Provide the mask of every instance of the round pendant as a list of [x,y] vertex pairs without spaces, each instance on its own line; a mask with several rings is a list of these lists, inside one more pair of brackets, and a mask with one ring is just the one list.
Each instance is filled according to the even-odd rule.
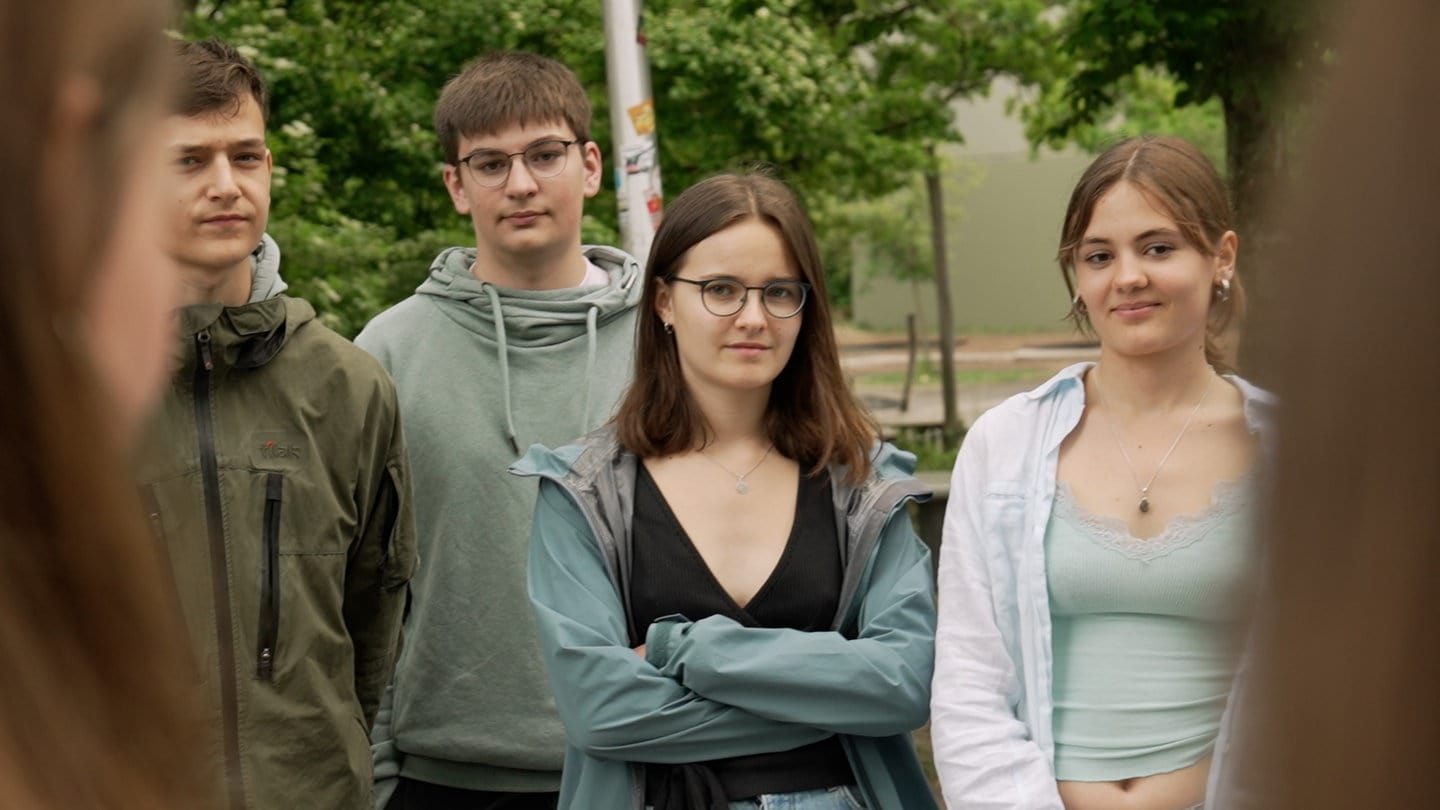
[[736,492],[742,495],[748,493],[748,485],[742,481],[738,481],[735,488]]
[[1148,513],[1150,506],[1147,498],[1142,497],[1139,503],[1139,511],[1143,513]]

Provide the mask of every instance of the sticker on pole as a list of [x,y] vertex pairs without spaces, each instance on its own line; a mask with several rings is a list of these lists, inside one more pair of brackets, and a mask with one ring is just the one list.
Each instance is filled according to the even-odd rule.
[[653,133],[656,127],[656,119],[652,99],[647,99],[639,104],[627,108],[627,112],[637,135],[644,136]]

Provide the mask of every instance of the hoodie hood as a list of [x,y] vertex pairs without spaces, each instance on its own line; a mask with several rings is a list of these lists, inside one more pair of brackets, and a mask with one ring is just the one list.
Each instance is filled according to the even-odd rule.
[[451,247],[438,255],[431,266],[429,276],[416,290],[419,295],[433,297],[441,310],[459,325],[489,340],[504,342],[514,349],[558,344],[585,335],[590,318],[599,326],[626,314],[638,303],[642,289],[639,263],[623,251],[607,246],[584,246],[581,252],[607,274],[609,281],[607,285],[536,291],[500,287],[477,279],[469,271],[477,257],[474,248]]
[[598,334],[601,327],[619,318],[631,317],[642,293],[640,264],[623,251],[607,246],[583,246],[582,254],[607,274],[608,284],[539,291],[504,288],[477,279],[469,272],[477,256],[473,248],[450,248],[440,253],[432,264],[430,274],[417,290],[417,295],[430,298],[447,317],[495,348],[500,383],[505,435],[510,450],[518,456],[521,448],[517,435],[510,367],[510,352],[523,352],[584,340],[587,361],[577,377],[585,382],[584,397],[576,433],[581,435],[590,428],[594,407]]
[[288,287],[287,283],[282,279],[279,272],[280,260],[280,250],[277,243],[267,233],[262,235],[262,240],[250,256],[252,275],[249,303],[254,303],[270,299],[283,293]]

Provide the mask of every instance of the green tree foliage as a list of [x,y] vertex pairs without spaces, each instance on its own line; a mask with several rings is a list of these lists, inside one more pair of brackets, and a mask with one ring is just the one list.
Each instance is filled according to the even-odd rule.
[[[492,8],[466,0],[375,1],[365,0],[192,0],[181,29],[187,37],[218,36],[237,44],[256,62],[272,85],[270,137],[277,167],[271,229],[281,243],[287,279],[340,331],[351,335],[376,311],[413,290],[440,246],[470,241],[468,223],[454,213],[440,183],[441,157],[430,123],[434,102],[444,81],[477,53],[505,47],[531,50],[564,60],[590,90],[596,113],[592,137],[610,154],[600,0],[518,0]],[[946,101],[985,82],[961,79],[961,34],[947,29],[944,2],[923,2],[907,6],[863,0],[654,0],[645,6],[644,30],[649,44],[664,180],[672,195],[703,177],[726,168],[768,163],[817,211],[834,201],[876,197],[903,185],[926,165],[925,145],[953,136]],[[615,242],[615,197],[608,186],[588,208],[586,239]],[[944,35],[931,48],[912,49],[904,44]]]
[[1142,0],[1066,0],[1044,14],[1058,46],[1021,76],[1039,85],[1042,93],[1024,110],[1033,140],[1055,144],[1077,139],[1085,143],[1116,131],[1116,114],[1129,114],[1144,122],[1197,130],[1201,144],[1213,156],[1219,151],[1202,118],[1176,111],[1199,108],[1202,116],[1223,115],[1225,163],[1241,222],[1253,221],[1259,196],[1272,181],[1287,156],[1286,138],[1294,129],[1289,80],[1296,75],[1316,76],[1327,61],[1323,4],[1299,0],[1214,0],[1205,4]]
[[[263,70],[271,89],[269,140],[276,159],[271,226],[284,255],[283,272],[295,292],[310,299],[329,325],[350,336],[377,312],[408,294],[423,278],[431,259],[443,246],[473,241],[468,221],[456,215],[440,182],[442,159],[430,121],[439,88],[465,61],[486,50],[519,47],[557,54],[579,53],[576,69],[596,76],[595,62],[604,65],[598,40],[599,4],[575,2],[563,10],[541,0],[518,0],[486,20],[475,3],[455,0],[416,3],[321,0],[201,0],[190,5],[181,30],[187,38],[220,37],[234,43]],[[590,239],[613,240],[614,228],[600,219],[588,218],[584,228]]]
[[838,30],[819,24],[792,0],[702,2],[648,3],[646,17],[652,75],[661,130],[660,147],[666,182],[671,188],[684,187],[715,170],[758,162],[772,164],[810,200],[818,194],[853,196],[888,191],[925,162],[916,136],[921,130],[941,136],[949,125],[935,105],[916,104],[904,127],[893,126],[901,90],[876,80]]
[[1056,82],[1034,90],[1029,99],[1011,98],[1007,108],[1019,112],[1026,123],[1027,133],[1036,147],[1043,145],[1059,148],[1070,142],[1096,154],[1124,137],[1143,134],[1177,135],[1195,143],[1223,172],[1227,168],[1225,117],[1219,100],[1213,97],[1202,103],[1182,105],[1178,103],[1184,88],[1162,68],[1138,67],[1129,75],[1118,80],[1112,88],[1114,99],[1109,115],[1088,123],[1067,123],[1071,108],[1066,97],[1069,87],[1065,82]]
[[[895,214],[884,201],[930,165],[926,147],[956,138],[948,105],[956,98],[984,93],[997,75],[1014,75],[1039,87],[1024,108],[1035,141],[1077,140],[1093,149],[1124,127],[1180,131],[1235,168],[1240,154],[1268,157],[1243,123],[1265,117],[1248,99],[1271,99],[1273,65],[1310,56],[1284,56],[1284,44],[1310,35],[1296,0],[1221,0],[1201,8],[1149,0],[911,0],[649,0],[645,15],[665,185],[673,195],[711,172],[764,163],[796,187],[815,215],[828,265],[844,276],[853,234],[893,235],[897,269],[913,264],[917,216]],[[190,0],[181,30],[188,37],[219,36],[237,44],[261,66],[272,86],[270,138],[277,165],[272,228],[285,254],[285,273],[297,292],[314,300],[327,322],[347,334],[415,287],[439,248],[470,241],[469,222],[455,214],[439,181],[441,157],[430,122],[441,85],[468,60],[487,50],[517,47],[555,56],[573,68],[590,91],[597,115],[591,136],[610,154],[600,0],[514,0],[500,7],[455,0]],[[616,242],[614,195],[608,186],[588,207],[586,240]],[[833,283],[842,299],[849,284]]]

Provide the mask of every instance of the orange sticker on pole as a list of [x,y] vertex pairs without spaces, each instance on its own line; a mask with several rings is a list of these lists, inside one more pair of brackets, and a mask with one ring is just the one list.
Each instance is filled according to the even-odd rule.
[[637,135],[644,136],[655,132],[656,121],[652,99],[647,99],[641,103],[628,108],[627,111]]

